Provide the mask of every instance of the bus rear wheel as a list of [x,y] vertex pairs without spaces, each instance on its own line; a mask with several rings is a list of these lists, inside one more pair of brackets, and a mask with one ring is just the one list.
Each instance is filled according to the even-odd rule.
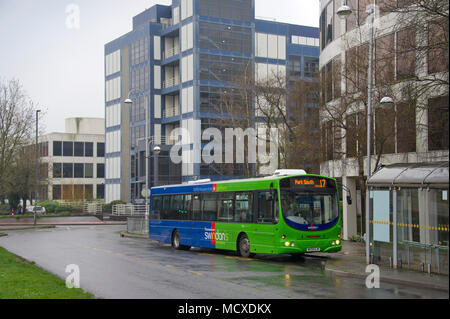
[[242,234],[239,238],[238,240],[237,251],[238,255],[245,258],[254,256],[254,254],[250,252],[250,242],[247,235],[246,234]]

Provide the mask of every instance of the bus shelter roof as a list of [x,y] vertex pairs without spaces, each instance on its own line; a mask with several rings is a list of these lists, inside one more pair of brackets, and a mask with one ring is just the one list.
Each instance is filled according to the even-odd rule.
[[419,188],[424,187],[440,187],[449,188],[449,162],[434,162],[432,163],[401,163],[384,166],[377,170],[368,180],[367,185],[374,187],[394,187],[392,186],[415,187]]

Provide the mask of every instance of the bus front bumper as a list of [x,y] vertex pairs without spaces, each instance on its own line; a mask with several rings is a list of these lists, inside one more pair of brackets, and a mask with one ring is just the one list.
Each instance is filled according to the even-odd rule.
[[279,254],[284,254],[307,253],[322,252],[329,253],[333,253],[338,252],[342,250],[342,244],[334,244],[333,246],[329,240],[321,242],[323,243],[318,243],[317,241],[313,243],[309,243],[308,241],[302,242],[294,242],[294,247],[290,241],[289,246],[287,244],[283,243],[278,247],[277,252]]

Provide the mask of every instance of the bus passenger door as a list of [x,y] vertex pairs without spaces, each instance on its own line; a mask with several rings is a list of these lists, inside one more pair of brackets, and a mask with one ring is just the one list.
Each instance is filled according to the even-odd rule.
[[279,211],[275,207],[277,200],[276,192],[272,191],[257,191],[255,194],[255,204],[256,214],[255,212],[256,223],[254,226],[253,241],[251,241],[252,252],[256,252],[252,249],[255,248],[257,253],[272,253],[273,251],[275,230],[278,217],[277,212]]

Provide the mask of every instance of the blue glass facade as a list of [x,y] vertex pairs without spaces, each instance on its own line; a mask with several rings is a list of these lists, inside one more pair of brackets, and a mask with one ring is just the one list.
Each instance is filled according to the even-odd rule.
[[[152,145],[161,145],[161,153],[158,157],[158,184],[172,184],[197,179],[210,178],[214,180],[233,178],[243,175],[243,168],[238,165],[225,169],[207,164],[190,163],[176,164],[169,160],[169,152],[173,144],[180,140],[185,147],[182,155],[193,160],[200,158],[201,150],[199,130],[212,126],[219,127],[224,116],[217,108],[221,95],[244,70],[258,77],[258,70],[271,69],[275,66],[284,72],[289,79],[296,79],[310,75],[310,70],[318,67],[319,45],[319,29],[315,28],[255,19],[255,0],[174,0],[170,6],[156,5],[133,18],[133,30],[119,38],[105,45],[105,102],[106,134],[106,202],[117,199],[130,201],[141,197],[141,190],[145,183],[145,110],[148,104],[149,138]],[[170,132],[178,128],[186,129],[190,137],[171,136]],[[153,187],[153,155],[150,155],[149,176],[149,185]],[[128,109],[123,101],[129,97],[133,102]],[[125,181],[130,181],[128,189],[124,189]]]

